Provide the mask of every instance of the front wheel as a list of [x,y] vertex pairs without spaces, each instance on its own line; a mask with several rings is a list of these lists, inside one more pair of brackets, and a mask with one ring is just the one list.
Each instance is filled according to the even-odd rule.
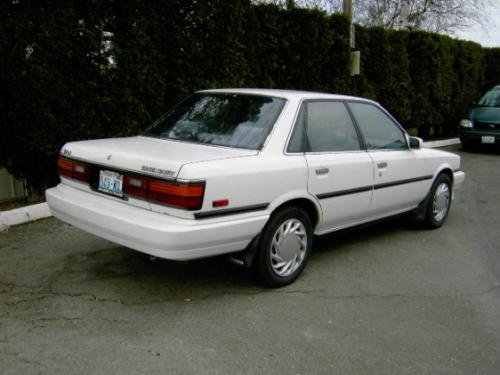
[[473,145],[471,141],[461,140],[461,147],[463,151],[473,151]]
[[427,227],[432,229],[440,227],[444,222],[449,212],[452,198],[452,187],[450,177],[445,174],[440,174],[433,183],[427,204],[424,223]]
[[309,217],[303,210],[297,207],[286,207],[273,215],[263,231],[259,243],[257,255],[254,264],[255,271],[262,282],[273,287],[280,287],[291,283],[300,275],[306,264],[312,245],[312,225]]

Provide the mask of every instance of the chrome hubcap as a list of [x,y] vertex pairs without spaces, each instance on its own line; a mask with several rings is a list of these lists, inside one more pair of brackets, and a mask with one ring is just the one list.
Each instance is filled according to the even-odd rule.
[[450,197],[450,189],[446,183],[441,183],[437,188],[433,200],[433,217],[435,221],[439,222],[443,220],[447,213],[449,207]]
[[287,220],[280,225],[274,234],[272,239],[270,256],[271,258],[271,265],[275,274],[282,277],[286,277],[290,275],[300,267],[305,257],[307,246],[307,233],[304,224],[298,219],[293,218]]

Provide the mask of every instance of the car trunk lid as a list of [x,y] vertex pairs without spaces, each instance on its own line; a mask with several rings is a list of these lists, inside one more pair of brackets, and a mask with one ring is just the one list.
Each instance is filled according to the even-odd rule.
[[74,142],[66,144],[63,148],[61,154],[70,158],[84,161],[99,166],[108,167],[114,170],[127,171],[168,179],[175,179],[183,165],[188,163],[254,155],[258,152],[253,150],[236,149],[210,146],[179,141],[173,141],[140,136],[135,137],[116,138]]
[[[184,180],[178,181],[177,177],[184,164],[256,155],[259,151],[212,146],[138,136],[136,137],[106,139],[74,142],[66,144],[61,151],[62,158],[71,159],[78,163],[87,165],[83,170],[88,170],[79,175],[72,170],[71,162],[59,160],[58,167],[69,168],[63,174],[66,178],[64,182],[81,189],[87,189],[97,194],[102,194],[110,199],[121,199],[124,203],[166,214],[187,218],[193,218],[192,210],[196,210],[199,203],[184,203],[194,198],[182,198],[187,190],[200,189],[191,184],[204,184],[204,175],[189,176],[189,181]],[[136,186],[140,186],[139,193],[132,193],[131,178]],[[153,199],[142,190],[145,185],[149,191],[155,190]],[[170,192],[166,196],[160,194],[166,190]],[[87,187],[81,184],[82,181],[88,183]],[[186,184],[192,187],[183,188]],[[75,178],[81,180],[75,182]]]

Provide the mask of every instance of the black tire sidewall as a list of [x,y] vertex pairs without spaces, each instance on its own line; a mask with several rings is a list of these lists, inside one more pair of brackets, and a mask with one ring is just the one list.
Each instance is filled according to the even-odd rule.
[[[258,277],[265,284],[272,287],[278,287],[290,284],[301,274],[306,265],[312,247],[313,233],[311,221],[308,215],[300,208],[292,206],[282,209],[271,217],[262,232],[260,240],[256,259],[254,263],[254,267]],[[307,236],[307,242],[306,253],[302,263],[298,269],[290,275],[286,277],[278,276],[274,271],[271,264],[271,243],[275,232],[283,222],[294,218],[300,220],[303,224],[306,230]]]
[[470,152],[475,150],[475,146],[472,141],[464,140],[462,140],[461,143],[461,147],[463,151],[467,151]]

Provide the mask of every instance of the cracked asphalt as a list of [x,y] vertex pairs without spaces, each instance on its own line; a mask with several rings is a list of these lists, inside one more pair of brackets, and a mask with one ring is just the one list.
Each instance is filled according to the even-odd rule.
[[398,219],[359,229],[350,230],[317,239],[310,262],[301,278],[292,285],[279,289],[265,289],[256,284],[250,273],[234,266],[221,258],[185,263],[146,260],[136,252],[90,235],[53,219],[12,228],[0,235],[0,374],[9,374],[331,374],[500,374],[500,155],[484,153],[462,153],[457,146],[451,149],[462,154],[462,167],[467,173],[466,185],[457,194],[448,221],[440,230],[424,231],[409,221]]

